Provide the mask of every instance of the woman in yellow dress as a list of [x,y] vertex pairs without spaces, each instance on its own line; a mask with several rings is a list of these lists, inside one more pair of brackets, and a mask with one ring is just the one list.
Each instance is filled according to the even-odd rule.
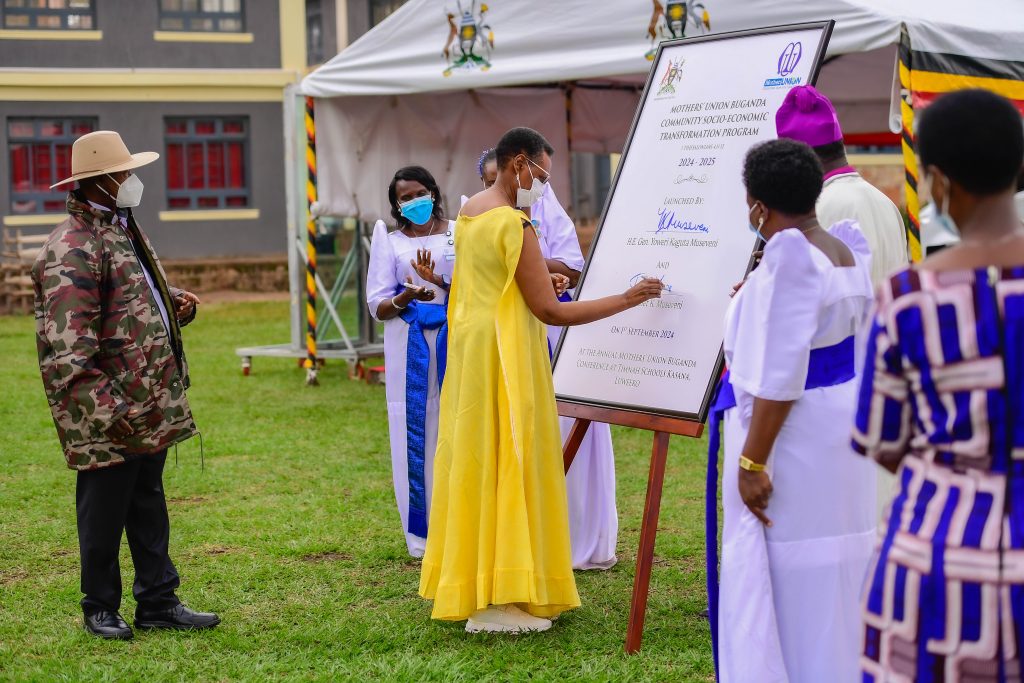
[[543,191],[550,174],[552,149],[540,134],[526,127],[507,131],[497,146],[499,173],[495,184],[468,200],[457,221],[455,233],[457,258],[449,298],[449,351],[441,402],[428,539],[422,567],[420,596],[434,601],[432,618],[467,622],[467,632],[515,632],[547,630],[553,617],[580,604],[572,571],[564,471],[545,325],[577,325],[603,319],[661,295],[660,280],[644,280],[622,294],[584,302],[558,302],[555,287],[565,287],[564,276],[550,276],[528,214],[516,207],[530,207]]

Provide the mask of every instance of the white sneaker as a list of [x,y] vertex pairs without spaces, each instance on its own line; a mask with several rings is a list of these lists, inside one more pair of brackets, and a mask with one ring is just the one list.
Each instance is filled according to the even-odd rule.
[[512,604],[490,606],[486,609],[474,612],[467,621],[465,629],[467,633],[513,633],[540,632],[548,630],[552,626],[552,622],[547,619],[535,617],[521,610]]

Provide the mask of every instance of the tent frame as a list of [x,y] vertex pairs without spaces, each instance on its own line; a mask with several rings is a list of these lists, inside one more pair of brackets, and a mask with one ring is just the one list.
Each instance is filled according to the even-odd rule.
[[[284,344],[239,347],[234,351],[240,359],[243,375],[250,375],[253,357],[294,358],[301,363],[308,359],[308,350],[305,340],[306,324],[305,305],[308,248],[315,248],[304,228],[312,208],[308,202],[299,201],[306,186],[307,171],[305,150],[308,142],[305,132],[305,100],[297,84],[286,87],[284,99],[285,170],[290,317],[290,341]],[[365,226],[360,222],[356,228],[353,242],[342,262],[341,270],[329,291],[318,273],[313,275],[314,298],[318,293],[323,314],[316,325],[316,357],[319,365],[328,359],[344,360],[349,365],[349,376],[357,376],[364,360],[383,356],[383,345],[365,306],[357,306],[359,332],[353,339],[339,315],[339,307],[354,276],[357,292],[357,299],[361,299],[365,284],[363,278],[368,260],[369,242],[365,235]],[[339,336],[331,338],[332,326]]]

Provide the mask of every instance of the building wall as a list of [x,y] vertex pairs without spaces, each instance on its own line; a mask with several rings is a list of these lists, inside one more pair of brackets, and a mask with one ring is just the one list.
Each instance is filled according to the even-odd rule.
[[334,30],[333,34],[334,42],[334,49],[331,57],[339,53],[347,47],[349,43],[349,36],[347,4],[345,0],[327,0],[331,6],[331,14],[334,20]]
[[[344,0],[339,3],[334,0],[305,0],[306,8],[306,42],[307,48],[306,59],[307,73],[322,65],[339,52],[338,42],[339,30],[343,28],[339,26],[339,6],[343,16],[345,11],[345,4]],[[321,37],[322,55],[317,55],[312,37],[313,32],[318,30]],[[348,40],[348,29],[344,28],[344,37]],[[315,19],[318,13],[319,19]]]
[[[287,249],[284,176],[284,138],[282,124],[282,106],[278,103],[104,103],[72,102],[58,103],[4,102],[3,116],[96,116],[100,129],[118,130],[131,151],[157,151],[163,158],[136,171],[145,186],[143,200],[135,215],[153,242],[162,258],[201,258],[284,254]],[[246,159],[252,208],[259,210],[258,218],[237,220],[197,221],[160,220],[159,213],[167,210],[164,129],[164,116],[243,115],[249,118],[249,141]],[[6,216],[10,211],[9,183],[0,183],[0,211]],[[7,149],[7,129],[5,124],[0,132],[0,148]],[[30,226],[24,230],[44,232],[53,225]],[[7,160],[5,155],[3,176],[7,175]]]
[[[168,212],[166,167],[164,159],[138,171],[146,189],[137,216],[163,258],[183,259],[285,254],[286,230],[283,107],[284,87],[299,80],[305,68],[305,0],[245,0],[243,33],[161,33],[157,0],[96,0],[95,31],[0,31],[0,222],[30,231],[45,231],[57,221],[53,215],[11,215],[7,118],[85,116],[97,118],[99,128],[119,131],[131,150],[154,150],[165,156],[164,117],[241,116],[248,117],[247,175],[251,204],[243,210]],[[323,0],[332,43],[337,21],[333,0]]]
[[[321,0],[324,14],[324,60],[328,61],[341,50],[338,44],[338,4],[332,0]],[[344,9],[344,0],[341,0],[342,9]],[[345,36],[346,45],[349,37]]]
[[850,162],[866,180],[887,195],[896,205],[905,210],[905,171],[901,154],[880,154],[878,155],[850,155]]
[[[394,12],[408,0],[336,0],[337,11],[341,12],[343,7],[347,15],[347,41],[349,45],[374,27],[372,5],[377,5],[380,10]],[[441,11],[444,3],[439,3],[440,6],[437,11]]]
[[[102,33],[102,40],[0,40],[0,64],[3,68],[16,67],[45,68],[195,68],[281,68],[279,3],[272,0],[249,0],[245,3],[244,36],[251,33],[251,42],[235,43],[162,41],[154,38],[159,28],[157,0],[96,0],[96,29]],[[214,34],[226,40],[234,40],[238,37],[231,34]]]
[[339,5],[343,4],[346,5],[348,34],[348,43],[351,44],[371,29],[370,18],[369,0],[338,0]]

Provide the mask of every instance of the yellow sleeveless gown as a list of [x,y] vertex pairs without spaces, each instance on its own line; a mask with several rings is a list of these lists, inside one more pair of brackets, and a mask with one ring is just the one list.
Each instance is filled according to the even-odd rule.
[[434,601],[432,618],[461,621],[488,605],[513,603],[537,617],[550,617],[580,605],[572,570],[565,478],[545,327],[530,311],[513,277],[522,250],[525,213],[501,206],[475,217],[459,216],[455,232],[457,256],[449,299],[449,342],[447,366],[442,392],[428,537],[422,567],[419,595]]

